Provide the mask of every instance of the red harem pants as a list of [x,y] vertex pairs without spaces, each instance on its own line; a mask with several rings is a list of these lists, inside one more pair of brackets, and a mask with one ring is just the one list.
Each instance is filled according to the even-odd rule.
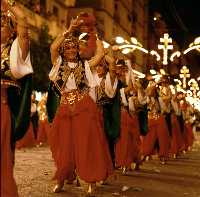
[[14,165],[14,152],[11,148],[11,118],[10,111],[9,107],[6,102],[6,95],[4,91],[3,93],[5,94],[1,99],[1,196],[4,197],[18,197],[18,195],[16,183],[14,179],[13,171]]
[[189,123],[185,123],[184,128],[184,134],[183,134],[185,145],[185,150],[187,151],[189,147],[192,147],[194,139],[194,135],[192,129],[192,125]]
[[130,115],[128,114],[127,110],[123,109],[121,111],[121,125],[120,136],[116,144],[115,157],[116,168],[117,167],[130,167],[130,166],[133,161],[133,133],[131,132],[132,128],[131,129],[132,124]]
[[57,112],[51,127],[49,134],[49,143],[56,166],[57,169],[54,178],[60,181],[67,180],[72,180],[74,177],[74,171],[83,180],[89,183],[92,183],[104,180],[113,172],[112,163],[109,152],[108,146],[104,132],[101,125],[100,126],[99,113],[97,107],[93,100],[87,95],[76,104],[71,111],[69,104],[61,104]]
[[140,136],[140,130],[138,116],[136,115],[132,115],[131,118],[131,131],[133,136],[132,140],[133,140],[132,144],[133,143],[132,147],[133,151],[133,161],[137,163],[138,162],[140,162],[142,153],[142,142]]
[[18,149],[22,148],[33,147],[35,144],[36,146],[36,140],[34,135],[33,126],[32,122],[30,121],[28,130],[24,136],[23,138],[18,141],[17,140],[16,147]]
[[156,142],[156,140],[158,140],[159,146],[159,157],[163,157],[167,158],[169,153],[170,143],[170,138],[167,126],[167,124],[163,115],[161,115],[156,119],[148,119],[148,132],[146,136],[144,137],[143,146],[143,155],[146,156],[153,154],[154,150],[154,146]]
[[184,140],[182,135],[180,126],[176,115],[174,114],[171,115],[172,129],[172,136],[171,147],[171,151],[169,151],[173,154],[177,154],[183,150],[184,148]]
[[48,120],[46,119],[44,120],[40,120],[39,122],[39,126],[37,138],[37,142],[38,144],[41,143],[47,143],[48,139],[49,125]]

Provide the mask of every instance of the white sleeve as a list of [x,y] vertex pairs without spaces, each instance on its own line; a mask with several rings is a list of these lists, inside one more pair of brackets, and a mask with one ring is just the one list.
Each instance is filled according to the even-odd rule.
[[31,64],[30,55],[30,51],[29,51],[27,56],[25,60],[24,61],[22,57],[22,53],[18,40],[18,38],[16,38],[12,44],[10,52],[10,67],[12,75],[17,79],[19,79],[25,76],[26,75],[33,73],[33,69]]
[[128,103],[125,95],[124,88],[122,88],[120,89],[120,93],[122,101],[122,103],[125,105],[123,106],[128,106]]
[[147,99],[146,95],[144,95],[140,92],[142,91],[138,91],[138,100],[141,105],[145,105],[147,103]]
[[89,96],[94,100],[92,101],[96,102],[96,98],[97,100],[96,95],[96,91],[95,87],[91,88],[89,90]]
[[94,80],[94,76],[90,68],[90,66],[88,62],[89,61],[85,61],[84,66],[85,64],[85,74],[88,81],[88,86],[91,88],[93,88],[97,86],[98,85],[95,79]]
[[113,98],[115,95],[117,87],[118,82],[117,77],[115,80],[113,86],[112,85],[109,71],[106,75],[105,84],[105,91],[106,95],[110,98]]
[[129,109],[130,111],[135,112],[135,106],[133,101],[133,97],[129,97],[128,101]]
[[127,86],[130,82],[131,80],[131,71],[129,69],[125,76]]
[[171,103],[176,115],[180,115],[180,111],[178,107],[178,103],[174,101],[173,100],[172,98]]
[[61,56],[59,56],[56,61],[55,66],[54,64],[49,74],[49,78],[51,81],[55,81],[58,74],[59,69],[61,64],[62,64],[62,60]]

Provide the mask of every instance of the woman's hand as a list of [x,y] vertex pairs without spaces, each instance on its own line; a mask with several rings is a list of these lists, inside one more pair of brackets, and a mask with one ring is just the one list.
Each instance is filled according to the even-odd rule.
[[76,19],[72,19],[70,23],[70,25],[68,29],[69,32],[74,32],[79,26],[83,24],[84,21],[79,19],[78,16]]

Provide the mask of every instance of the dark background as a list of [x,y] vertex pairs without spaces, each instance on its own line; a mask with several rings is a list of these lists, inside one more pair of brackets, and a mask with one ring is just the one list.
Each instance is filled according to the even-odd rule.
[[[200,1],[198,0],[150,0],[149,3],[149,7],[150,15],[152,15],[152,17],[155,11],[159,12],[162,16],[162,17],[167,24],[169,31],[170,37],[172,37],[172,39],[176,40],[182,50],[187,48],[190,43],[194,41],[194,37],[195,38],[200,36]],[[196,77],[200,76],[200,53],[195,50],[191,51],[193,52],[190,52],[186,55],[187,61],[189,65],[190,70],[193,76]]]

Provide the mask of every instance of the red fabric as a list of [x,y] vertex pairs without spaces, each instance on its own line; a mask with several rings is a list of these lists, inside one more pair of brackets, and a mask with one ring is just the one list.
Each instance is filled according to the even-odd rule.
[[28,130],[24,136],[23,138],[18,141],[17,140],[16,147],[18,149],[28,147],[34,147],[32,146],[36,145],[36,140],[34,134],[32,122],[30,122]]
[[171,117],[172,127],[172,136],[171,147],[171,151],[169,151],[173,154],[177,154],[181,152],[183,150],[184,146],[184,140],[182,135],[180,126],[176,115],[174,114],[173,113]]
[[57,169],[54,178],[61,181],[66,179],[69,180],[73,179],[74,172],[76,169],[76,172],[81,179],[89,183],[105,180],[112,172],[112,163],[109,152],[108,146],[102,126],[99,119],[99,112],[96,105],[93,101],[89,96],[85,96],[81,101],[75,104],[75,105],[72,111],[68,105],[60,105],[60,106],[57,112],[50,131],[49,134],[49,143],[56,166]]
[[11,149],[11,120],[10,113],[8,105],[4,104],[1,103],[1,196],[4,197],[18,197],[18,195],[16,183],[14,179],[13,171],[14,165],[14,153]]
[[185,150],[188,150],[189,147],[192,147],[194,139],[194,135],[193,133],[191,124],[187,123],[184,125],[184,132],[183,136],[185,144]]
[[132,121],[130,116],[126,110],[122,110],[121,113],[121,126],[120,137],[117,143],[116,144],[116,152],[115,150],[116,158],[115,156],[116,167],[122,167],[120,166],[126,167],[130,167],[130,166],[133,161],[133,135],[131,125],[131,121]]
[[49,124],[47,119],[43,120],[40,120],[39,125],[39,127],[37,137],[37,143],[46,143],[48,140]]
[[137,115],[133,115],[135,116],[131,116],[131,129],[133,137],[132,140],[133,138],[132,144],[133,142],[132,146],[133,152],[133,161],[136,162],[140,161],[142,152],[142,143],[140,135],[140,131],[139,122]]
[[167,158],[168,156],[170,145],[170,138],[166,122],[164,116],[161,116],[157,119],[149,119],[148,122],[148,128],[149,130],[147,134],[144,138],[143,145],[143,154],[144,156],[148,156],[154,153],[154,146],[157,139],[158,139],[159,145],[160,146],[159,151],[159,157],[163,157]]

